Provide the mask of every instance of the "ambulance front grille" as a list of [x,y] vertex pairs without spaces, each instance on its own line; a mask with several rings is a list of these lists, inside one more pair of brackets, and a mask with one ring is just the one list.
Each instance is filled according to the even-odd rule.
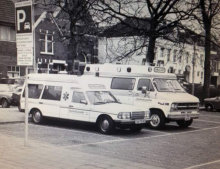
[[144,119],[145,115],[145,112],[143,111],[139,111],[141,112],[132,112],[131,119],[135,120],[136,119]]
[[177,109],[180,110],[193,110],[198,109],[198,103],[178,103],[177,105]]

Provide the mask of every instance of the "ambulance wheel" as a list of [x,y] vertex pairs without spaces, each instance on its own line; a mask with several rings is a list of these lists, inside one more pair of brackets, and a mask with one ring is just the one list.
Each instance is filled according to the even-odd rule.
[[153,111],[151,114],[151,121],[149,123],[150,128],[155,129],[160,129],[164,127],[165,123],[165,118],[162,112],[160,111]]
[[8,101],[6,100],[8,99],[3,99],[2,102],[2,108],[9,108],[10,106]]
[[192,118],[191,120],[187,121],[183,120],[179,120],[175,122],[179,125],[179,127],[183,128],[187,128],[188,127],[192,124],[193,120]]
[[37,109],[34,109],[31,114],[32,114],[32,119],[35,124],[40,124],[42,122],[43,118],[41,111]]
[[114,121],[108,116],[103,116],[99,118],[98,123],[98,127],[99,131],[103,134],[109,134],[113,133],[113,132],[115,128]]

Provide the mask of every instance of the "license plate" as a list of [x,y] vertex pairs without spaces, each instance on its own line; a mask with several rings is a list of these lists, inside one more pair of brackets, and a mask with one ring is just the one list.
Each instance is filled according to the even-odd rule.
[[135,120],[135,124],[141,124],[146,122],[146,120],[144,119],[138,119],[140,120]]

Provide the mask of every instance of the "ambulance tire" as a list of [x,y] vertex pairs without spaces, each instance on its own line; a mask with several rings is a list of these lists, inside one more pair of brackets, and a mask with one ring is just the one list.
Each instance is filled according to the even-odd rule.
[[32,116],[32,120],[35,124],[39,124],[42,123],[43,119],[43,117],[41,111],[37,109],[35,109],[31,111]]
[[156,110],[154,110],[151,114],[151,121],[149,123],[150,128],[155,129],[162,129],[164,127],[165,123],[165,118],[162,111]]
[[7,99],[2,99],[1,104],[2,104],[2,108],[9,108],[10,106],[10,105]]
[[115,125],[113,119],[112,121],[111,117],[104,115],[105,116],[101,116],[98,120],[98,123],[97,123],[99,131],[103,134],[111,134],[113,133],[115,129]]
[[193,120],[192,118],[191,120],[187,121],[183,120],[179,120],[175,122],[179,125],[179,127],[183,128],[187,128],[188,127],[192,124]]

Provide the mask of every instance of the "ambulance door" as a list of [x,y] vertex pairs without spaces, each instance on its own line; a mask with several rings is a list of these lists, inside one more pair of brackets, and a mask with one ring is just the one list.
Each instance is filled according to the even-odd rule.
[[[139,78],[137,83],[137,87],[136,85],[135,90],[136,90],[135,95],[137,97],[147,97],[153,99],[155,98],[156,90],[155,90],[151,81],[151,79],[145,78]],[[146,87],[146,94],[144,93],[142,93],[142,87]]]
[[86,99],[84,92],[76,90],[71,90],[70,93],[70,98],[67,105],[66,103],[65,106],[61,106],[60,114],[61,118],[69,119],[74,120],[85,121],[89,121],[89,117],[90,107]]
[[60,117],[59,113],[60,113],[61,96],[62,90],[62,86],[59,84],[47,84],[46,86],[45,84],[44,90],[42,94],[42,96],[40,100],[39,101],[39,109],[45,117],[46,116],[59,118]]
[[126,104],[133,104],[134,102],[134,91],[135,82],[135,78],[130,78],[118,77],[114,77],[113,79],[112,77],[111,87],[111,91],[116,98],[119,99],[120,102]]

